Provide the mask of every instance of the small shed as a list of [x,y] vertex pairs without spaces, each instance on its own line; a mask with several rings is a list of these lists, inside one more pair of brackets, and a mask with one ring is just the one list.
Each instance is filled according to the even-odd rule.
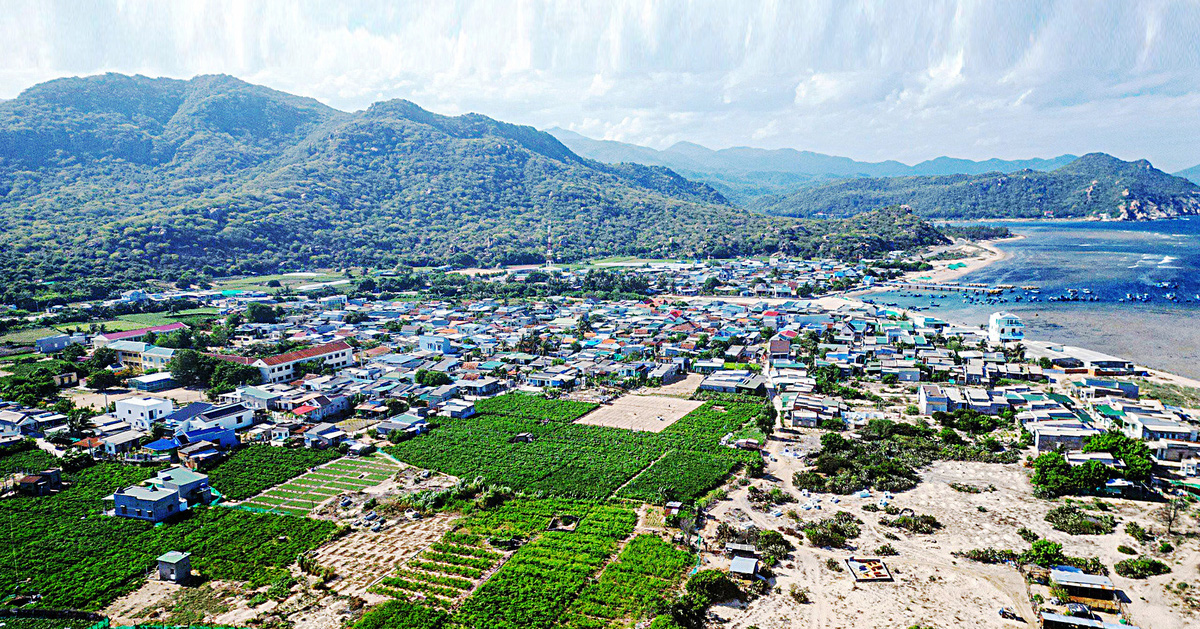
[[729,570],[731,574],[746,577],[753,577],[757,572],[758,560],[752,557],[736,556],[731,561]]
[[172,582],[182,584],[187,582],[191,577],[191,570],[190,559],[191,553],[172,551],[157,558],[158,568],[159,580]]

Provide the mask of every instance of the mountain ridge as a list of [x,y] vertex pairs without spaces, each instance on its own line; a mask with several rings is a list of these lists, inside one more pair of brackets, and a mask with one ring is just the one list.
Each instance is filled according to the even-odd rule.
[[563,262],[607,255],[667,257],[723,257],[777,252],[860,257],[942,240],[941,234],[907,212],[890,210],[859,220],[816,222],[752,214],[731,206],[719,192],[664,167],[635,164],[605,164],[579,156],[548,133],[475,114],[441,116],[407,101],[384,101],[359,112],[341,112],[317,102],[219,75],[177,80],[111,74],[51,81],[0,105],[0,302],[35,306],[109,296],[114,288],[151,278],[173,280],[188,273],[217,276],[315,268],[523,264],[543,261],[548,253]]
[[595,140],[560,127],[547,130],[572,150],[586,157],[604,162],[636,162],[666,166],[688,177],[708,183],[731,199],[744,202],[765,194],[778,194],[799,187],[836,179],[855,177],[888,177],[957,174],[981,174],[989,172],[1012,172],[1025,169],[1050,170],[1074,161],[1078,156],[1066,154],[1048,159],[1038,158],[1019,160],[993,159],[978,161],[943,156],[911,165],[892,160],[880,162],[862,162],[850,158],[794,149],[761,149],[749,147],[710,149],[691,142],[679,142],[661,151],[638,145],[606,140]]
[[1127,162],[1103,153],[1089,153],[1050,172],[1025,170],[1004,174],[845,179],[801,189],[785,195],[763,196],[751,205],[752,209],[769,214],[785,216],[849,216],[861,211],[889,205],[906,205],[922,217],[954,219],[993,218],[1088,217],[1121,220],[1144,220],[1200,213],[1200,188],[1186,179],[1157,170],[1146,159]]

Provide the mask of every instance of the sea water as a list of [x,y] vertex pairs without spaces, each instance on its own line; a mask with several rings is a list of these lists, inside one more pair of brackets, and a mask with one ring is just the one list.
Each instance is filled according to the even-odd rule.
[[1011,256],[957,279],[959,284],[980,283],[989,285],[1038,286],[1037,294],[1019,289],[1005,293],[1000,303],[969,302],[959,294],[933,299],[927,291],[916,297],[889,291],[865,296],[874,301],[929,308],[922,312],[958,323],[984,324],[991,313],[1003,310],[1015,313],[1025,321],[1027,338],[1089,348],[1183,375],[1200,379],[1200,216],[1180,219],[1148,222],[1007,222],[1002,224],[1023,238],[996,245]]

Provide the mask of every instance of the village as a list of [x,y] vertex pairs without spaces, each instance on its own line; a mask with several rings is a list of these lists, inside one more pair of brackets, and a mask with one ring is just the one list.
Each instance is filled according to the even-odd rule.
[[[1139,384],[1156,377],[1132,362],[1076,348],[1027,344],[1020,317],[998,310],[984,330],[862,301],[843,293],[894,279],[896,266],[772,259],[721,263],[631,263],[620,270],[659,288],[636,300],[565,296],[446,299],[411,291],[400,298],[382,298],[373,290],[297,292],[175,290],[130,292],[113,303],[160,305],[182,300],[213,310],[199,328],[182,321],[114,332],[71,331],[39,338],[27,365],[46,364],[62,404],[15,398],[0,402],[0,448],[34,447],[67,461],[78,458],[154,471],[146,480],[111,489],[96,505],[107,517],[168,523],[201,506],[339,522],[353,533],[313,553],[329,570],[354,568],[332,582],[333,592],[378,603],[393,565],[345,563],[358,543],[402,565],[461,524],[410,496],[461,492],[473,464],[444,461],[428,450],[473,418],[524,415],[522,405],[579,404],[574,426],[667,437],[690,428],[691,417],[737,406],[766,417],[711,435],[720,463],[712,481],[690,492],[678,483],[643,487],[647,474],[677,449],[655,454],[596,495],[637,511],[636,532],[654,535],[696,552],[696,570],[715,569],[744,585],[736,601],[715,601],[704,622],[734,627],[921,626],[922,618],[954,616],[970,626],[1184,627],[1195,621],[1196,604],[1185,583],[1196,580],[1195,497],[1200,491],[1200,424],[1195,410],[1144,396]],[[270,461],[267,448],[315,454],[278,479],[246,490],[219,480],[249,452]],[[64,490],[64,469],[5,469],[2,489],[11,495],[50,496]],[[193,549],[175,548],[157,558],[156,580],[187,583]],[[584,280],[583,269],[524,269],[471,281],[525,283],[556,275],[567,284]],[[1065,532],[1050,514],[1065,508],[1078,520],[1108,527],[1104,534]],[[531,422],[501,447],[540,444],[553,436]],[[75,365],[89,364],[117,381],[95,388]],[[224,344],[193,348],[179,338],[211,337],[221,325]],[[1127,545],[1113,523],[1114,514],[1145,536]],[[1134,557],[1154,570],[1134,576],[1119,566]],[[464,549],[465,557],[508,556],[502,548]],[[386,518],[371,507],[390,500],[406,506]],[[204,619],[234,625],[254,616],[244,614]],[[1165,509],[1180,512],[1165,528],[1156,514]],[[431,590],[410,585],[418,602]],[[560,421],[548,411],[539,426]]]

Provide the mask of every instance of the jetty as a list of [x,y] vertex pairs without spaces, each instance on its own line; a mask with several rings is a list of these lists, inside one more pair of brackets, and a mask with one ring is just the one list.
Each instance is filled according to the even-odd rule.
[[982,285],[974,285],[943,284],[916,282],[900,282],[896,284],[897,288],[914,290],[933,291],[962,292],[993,295],[1002,294],[1004,289]]

